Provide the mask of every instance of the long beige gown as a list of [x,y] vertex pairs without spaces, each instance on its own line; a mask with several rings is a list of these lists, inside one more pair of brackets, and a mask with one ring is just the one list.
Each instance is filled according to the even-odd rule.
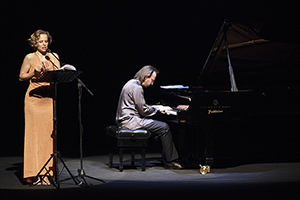
[[[54,152],[54,137],[53,132],[54,128],[53,123],[53,86],[46,82],[33,82],[30,79],[29,86],[26,93],[24,102],[25,122],[24,156],[24,164],[23,179],[28,178],[35,177],[45,164],[50,157]],[[35,57],[29,71],[33,71],[36,66],[41,62],[39,58],[35,52]],[[54,165],[54,161],[52,158],[46,167],[50,172],[53,176]],[[48,61],[46,61],[53,70],[54,66]],[[42,175],[46,173],[46,170],[43,170],[41,174]]]

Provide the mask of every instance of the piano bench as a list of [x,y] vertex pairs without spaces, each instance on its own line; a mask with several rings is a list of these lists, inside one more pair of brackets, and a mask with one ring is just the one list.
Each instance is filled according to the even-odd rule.
[[115,126],[107,126],[105,129],[106,136],[106,140],[109,150],[109,168],[113,168],[113,150],[118,150],[119,156],[119,171],[122,172],[123,170],[123,152],[129,150],[131,151],[131,166],[134,167],[135,165],[134,159],[135,153],[135,151],[141,151],[141,156],[142,166],[141,164],[142,171],[145,171],[145,155],[146,149],[148,145],[148,139],[151,135],[150,131],[139,129],[140,130],[119,129]]

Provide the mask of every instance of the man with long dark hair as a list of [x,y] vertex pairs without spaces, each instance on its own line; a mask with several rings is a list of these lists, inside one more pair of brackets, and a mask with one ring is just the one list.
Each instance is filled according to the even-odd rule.
[[144,96],[144,89],[154,84],[156,77],[159,72],[156,68],[150,65],[147,65],[142,68],[135,74],[134,78],[128,81],[124,86],[121,92],[119,99],[116,116],[116,121],[118,128],[135,130],[136,129],[144,129],[150,131],[152,135],[156,138],[160,138],[164,152],[163,156],[165,160],[164,164],[165,168],[178,169],[182,168],[178,161],[179,157],[175,146],[172,138],[172,134],[169,127],[167,123],[151,119],[146,117],[151,117],[157,113],[158,109],[150,106],[146,104]]

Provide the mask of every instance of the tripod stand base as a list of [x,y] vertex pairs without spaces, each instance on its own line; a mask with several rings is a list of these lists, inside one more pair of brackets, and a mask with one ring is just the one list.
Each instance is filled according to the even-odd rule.
[[[69,174],[71,178],[69,179],[73,179],[74,183],[77,185],[79,185],[78,181],[75,178],[72,174],[67,166],[60,156],[59,152],[55,152],[53,155],[52,153],[50,157],[48,160],[44,165],[39,172],[34,178],[30,186],[42,185],[44,181],[45,182],[48,182],[44,180],[46,177],[50,178],[51,184],[52,184],[58,189],[60,189],[60,183],[59,176],[63,170],[64,169],[66,169]],[[51,175],[50,172],[46,167],[48,163],[49,163],[51,159],[54,159],[55,167],[54,179]],[[60,173],[58,173],[58,169],[57,164],[58,159],[60,160],[63,165],[63,167]],[[41,175],[41,174],[43,170],[47,171],[45,175]]]
[[[88,178],[98,181],[105,183],[106,183],[106,181],[101,179],[96,178],[85,174],[85,171],[82,169],[78,169],[78,175],[74,177],[78,181],[78,185],[84,187],[89,187],[89,185],[86,180],[86,178]],[[69,180],[72,178],[66,178],[68,179],[64,179],[63,181]],[[83,180],[81,182],[77,179],[80,178]]]
[[89,187],[87,186],[89,186],[85,178],[88,178],[93,179],[97,181],[99,181],[105,183],[106,183],[106,181],[101,179],[96,178],[85,174],[85,171],[82,169],[78,169],[78,175],[74,177],[79,178],[81,178],[83,181],[78,184],[81,186]]

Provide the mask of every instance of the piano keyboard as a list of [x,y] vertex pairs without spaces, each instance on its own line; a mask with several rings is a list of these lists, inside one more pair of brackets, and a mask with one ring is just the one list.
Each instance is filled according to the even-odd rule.
[[175,115],[175,116],[179,114],[177,113],[183,111],[187,110],[188,106],[186,106],[182,107],[182,105],[177,107],[178,108],[174,107],[159,105],[152,105],[152,107],[154,107],[160,111],[161,113],[169,115]]

